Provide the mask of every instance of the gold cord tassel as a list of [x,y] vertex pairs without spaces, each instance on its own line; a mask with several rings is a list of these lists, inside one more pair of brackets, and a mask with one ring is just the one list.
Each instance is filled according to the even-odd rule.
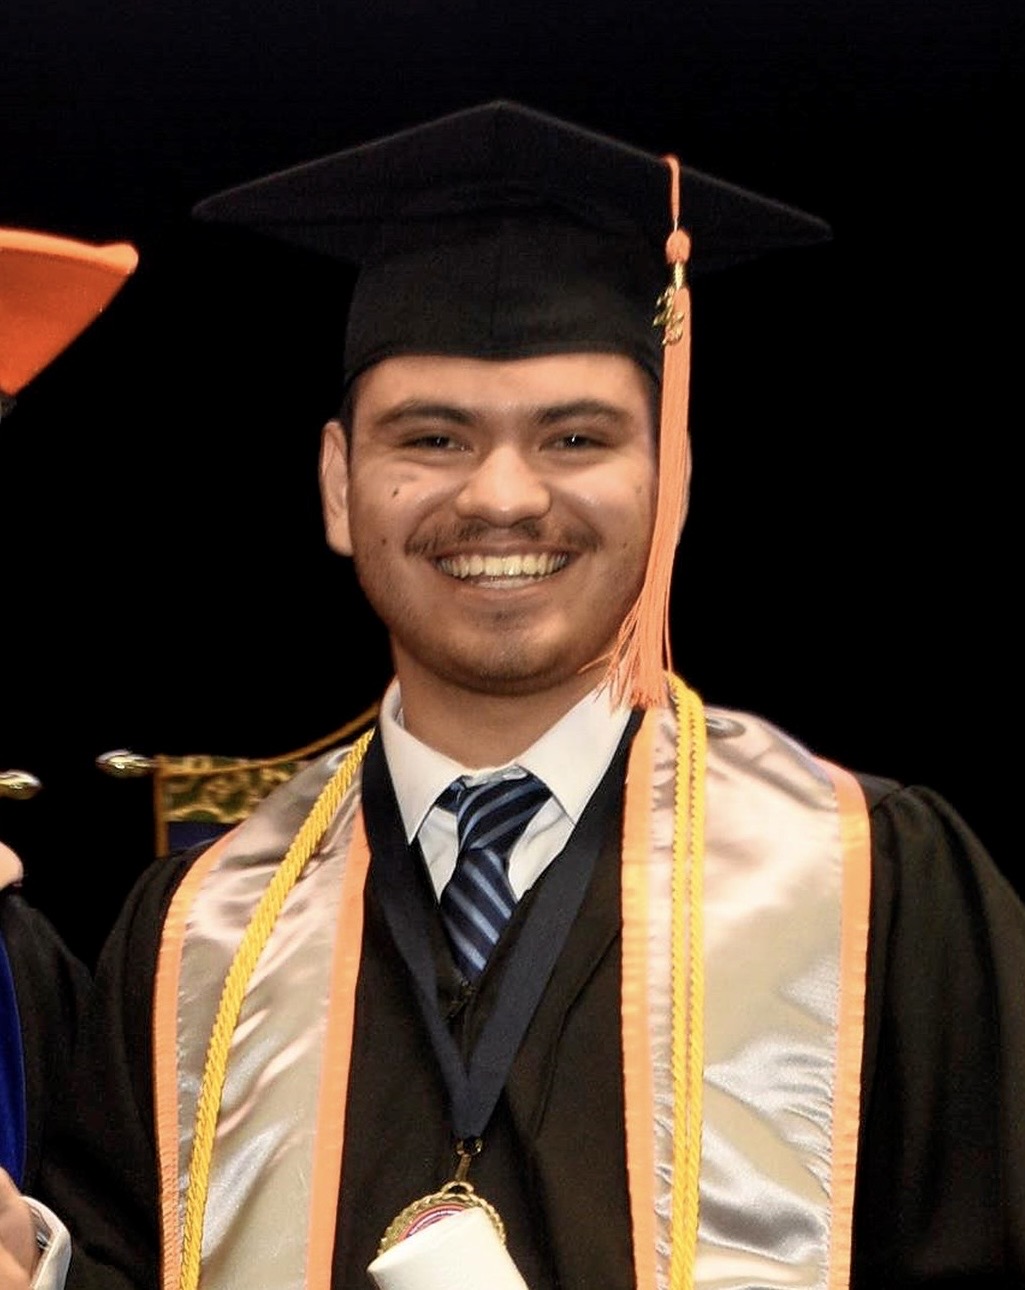
[[622,624],[606,676],[615,702],[646,709],[666,702],[666,673],[672,671],[669,617],[671,583],[675,553],[686,510],[690,471],[688,424],[691,336],[690,294],[686,281],[686,263],[690,253],[690,237],[679,225],[679,162],[673,155],[664,158],[669,169],[672,230],[666,242],[666,257],[672,271],[671,282],[659,300],[654,325],[663,327],[663,369],[660,414],[658,498],[645,580],[637,599]]

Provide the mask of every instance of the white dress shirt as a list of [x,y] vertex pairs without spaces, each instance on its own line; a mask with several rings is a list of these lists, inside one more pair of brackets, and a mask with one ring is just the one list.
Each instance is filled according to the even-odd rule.
[[508,875],[513,892],[519,899],[561,851],[611,761],[629,719],[629,709],[611,707],[607,690],[590,692],[514,761],[498,767],[469,769],[422,743],[403,728],[399,684],[393,681],[383,699],[379,716],[379,730],[408,841],[419,839],[434,890],[439,896],[455,867],[457,844],[455,815],[436,806],[436,799],[452,781],[464,775],[473,783],[531,772],[544,782],[552,794],[528,826],[510,855]]

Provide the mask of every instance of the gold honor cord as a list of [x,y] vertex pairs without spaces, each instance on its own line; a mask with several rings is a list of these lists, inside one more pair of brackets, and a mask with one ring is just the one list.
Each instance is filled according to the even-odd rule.
[[669,1290],[694,1290],[699,1212],[703,1076],[704,994],[702,907],[702,883],[705,810],[706,729],[702,702],[677,676],[668,677],[677,717],[677,743],[673,847],[671,953],[672,975],[672,1076],[674,1113],[670,1274]]
[[232,1040],[248,983],[288,895],[315,852],[362,761],[374,731],[361,735],[322,792],[293,840],[251,918],[231,964],[221,994],[206,1057],[197,1105],[183,1226],[180,1290],[196,1290],[199,1284],[203,1231],[215,1135]]

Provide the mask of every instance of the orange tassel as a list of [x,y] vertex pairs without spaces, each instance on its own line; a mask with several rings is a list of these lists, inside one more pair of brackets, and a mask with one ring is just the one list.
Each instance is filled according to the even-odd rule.
[[669,613],[671,583],[675,554],[687,506],[690,470],[688,423],[691,339],[690,295],[686,282],[686,264],[690,251],[690,237],[679,225],[679,162],[673,155],[664,158],[669,169],[672,228],[666,243],[666,258],[673,271],[670,285],[660,298],[654,324],[663,326],[663,368],[660,414],[658,498],[644,585],[621,627],[605,678],[615,701],[647,709],[667,702],[666,671],[672,671]]

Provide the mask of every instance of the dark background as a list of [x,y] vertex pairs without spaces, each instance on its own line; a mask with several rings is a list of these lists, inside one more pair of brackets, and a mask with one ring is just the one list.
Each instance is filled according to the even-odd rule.
[[153,856],[148,782],[106,779],[93,763],[107,749],[273,755],[328,733],[377,697],[390,672],[384,638],[321,537],[315,469],[320,424],[335,410],[347,283],[344,272],[283,248],[189,224],[191,204],[215,190],[492,97],[512,97],[815,212],[834,226],[832,245],[736,270],[695,290],[695,497],[679,560],[674,604],[675,665],[708,701],[756,711],[780,723],[823,755],[860,769],[931,785],[954,801],[1019,890],[1025,886],[1017,826],[1018,566],[1021,304],[1019,207],[1022,6],[988,0],[812,0],[599,3],[215,0],[5,0],[0,7],[0,223],[139,247],[141,266],[102,318],[26,390],[0,429],[0,548],[3,552],[1,766],[32,770],[45,786],[31,801],[0,801],[0,833],[26,861],[26,891],[90,959],[134,876]]

